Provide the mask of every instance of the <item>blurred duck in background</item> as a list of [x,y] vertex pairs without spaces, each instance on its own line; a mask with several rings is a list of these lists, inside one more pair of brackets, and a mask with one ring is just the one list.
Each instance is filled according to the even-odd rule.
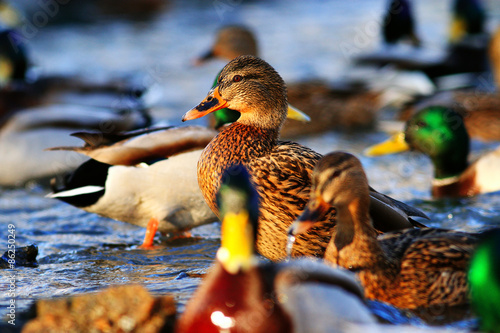
[[[295,121],[287,121],[283,127],[281,135],[286,138],[308,134],[313,134],[334,129],[350,131],[372,129],[375,125],[375,121],[379,110],[385,105],[395,103],[402,99],[406,101],[415,94],[428,94],[433,92],[433,85],[425,79],[423,83],[421,78],[415,78],[418,83],[412,78],[405,77],[404,81],[411,80],[412,84],[408,84],[401,89],[397,86],[398,74],[388,73],[391,78],[382,78],[378,75],[371,80],[349,79],[340,79],[335,82],[328,83],[317,79],[287,84],[288,100],[290,104],[307,113],[311,117],[311,122],[305,125]],[[258,55],[259,50],[257,41],[254,34],[249,28],[239,25],[229,25],[221,28],[218,32],[212,47],[195,61],[198,66],[211,59],[217,58],[228,61],[240,55]],[[236,120],[240,115],[233,110],[232,122]]]
[[434,167],[434,178],[432,182],[432,194],[434,198],[451,197],[465,197],[500,190],[500,148],[486,154],[472,162],[468,161],[470,141],[467,131],[467,122],[463,120],[462,116],[451,109],[439,106],[424,108],[407,121],[404,133],[398,133],[385,142],[371,147],[366,150],[367,155],[374,156],[400,152],[413,149],[429,156]]
[[0,31],[0,162],[2,166],[0,173],[0,186],[16,186],[25,184],[30,181],[48,178],[74,169],[83,162],[82,157],[72,152],[47,152],[42,150],[56,146],[78,144],[78,140],[69,135],[77,131],[96,131],[108,134],[136,129],[151,125],[152,120],[141,97],[147,88],[125,80],[111,80],[104,82],[93,81],[68,75],[31,77],[30,64],[22,37],[17,31],[9,29]]
[[409,0],[392,0],[389,5],[389,7],[383,19],[382,30],[382,34],[384,42],[389,45],[394,45],[401,42],[407,42],[416,47],[420,46],[421,44],[420,38],[416,34],[414,15]]
[[474,310],[479,317],[480,327],[481,332],[500,332],[500,273],[498,269],[500,262],[500,229],[493,229],[483,234],[472,258],[469,270],[469,280],[471,292],[471,301]]
[[31,181],[41,181],[74,169],[86,159],[76,153],[63,151],[55,152],[44,151],[44,149],[60,145],[79,145],[79,140],[69,134],[79,131],[93,131],[103,133],[110,133],[130,130],[150,125],[150,117],[141,110],[119,110],[86,106],[85,107],[66,104],[61,104],[20,110],[9,117],[0,128],[0,163],[2,167],[0,171],[0,186],[21,186]]
[[[487,55],[489,35],[485,30],[486,17],[484,8],[479,0],[455,0],[452,5],[451,14],[451,20],[448,45],[441,51],[437,53],[423,47],[418,50],[405,48],[385,48],[379,51],[355,57],[353,61],[358,65],[371,65],[380,66],[392,65],[399,69],[418,71],[425,73],[428,77],[438,84],[439,89],[443,83],[438,82],[441,77],[459,73],[472,73],[476,76],[489,70],[488,56]],[[420,42],[414,31],[415,20],[410,5],[407,1],[393,0],[388,7],[388,11],[385,15],[382,27],[382,35],[386,44],[391,45],[408,35],[413,45],[425,44]]]
[[[472,87],[440,92],[429,96],[424,96],[406,104],[399,112],[398,117],[401,120],[407,120],[412,117],[415,113],[429,106],[438,105],[449,108],[462,115],[465,125],[470,136],[472,138],[487,142],[500,140],[500,94],[499,90],[500,84],[500,28],[498,28],[491,39],[489,47],[489,56],[493,75],[489,74],[485,74],[479,77],[481,80],[481,85]],[[494,79],[493,88],[489,83],[490,78]]]
[[111,79],[104,81],[93,80],[72,75],[50,75],[37,77],[32,69],[25,45],[25,40],[19,32],[11,29],[5,29],[0,32],[0,115],[8,116],[10,112],[35,106],[57,104],[69,104],[120,109],[141,108],[145,107],[141,98],[148,88],[130,79]]

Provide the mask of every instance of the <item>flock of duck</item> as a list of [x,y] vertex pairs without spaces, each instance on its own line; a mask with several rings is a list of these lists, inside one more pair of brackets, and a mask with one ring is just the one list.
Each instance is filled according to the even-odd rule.
[[[324,156],[298,143],[279,139],[341,127],[350,130],[372,128],[377,121],[381,93],[355,82],[339,88],[318,81],[287,84],[270,64],[259,58],[255,38],[248,29],[234,25],[220,30],[214,47],[196,62],[201,63],[215,56],[228,60],[205,99],[181,118],[187,121],[214,114],[213,129],[200,126],[154,127],[141,100],[145,87],[122,85],[117,82],[85,82],[63,77],[27,79],[28,63],[21,45],[14,45],[21,51],[11,52],[16,31],[6,29],[0,36],[3,82],[0,156],[9,156],[4,163],[0,183],[9,186],[70,171],[66,176],[52,179],[50,196],[90,212],[148,228],[143,247],[151,247],[155,232],[185,237],[193,227],[221,220],[221,243],[215,262],[176,324],[178,332],[302,332],[350,331],[377,322],[366,306],[366,300],[380,301],[405,310],[419,310],[435,306],[450,307],[468,306],[471,301],[482,320],[480,329],[494,331],[500,328],[494,293],[498,293],[498,229],[479,234],[425,227],[426,215],[419,210],[376,191],[369,184],[360,160],[348,152],[333,152]],[[500,190],[500,149],[469,163],[470,137],[493,141],[500,139],[500,99],[496,92],[478,92],[478,89],[447,92],[446,100],[426,100],[423,107],[413,104],[401,115],[407,119],[404,132],[398,133],[387,142],[370,148],[365,153],[375,155],[411,149],[427,154],[434,165],[433,198],[464,197]],[[414,45],[420,45],[411,24],[399,24],[395,15],[392,29],[386,24],[387,43],[407,37]],[[494,73],[500,76],[500,29],[488,44]],[[39,152],[34,153],[33,163],[16,163],[16,154],[23,158],[35,149],[53,151],[42,154],[51,160],[44,162]],[[63,104],[68,96],[78,97],[85,108]],[[407,1],[393,1],[404,8],[396,13],[408,14]],[[86,160],[70,158],[66,151],[86,155]],[[468,28],[466,14],[454,30]],[[473,95],[474,103],[455,106],[467,97]],[[443,74],[436,69],[426,64],[428,72]],[[117,108],[115,103],[117,94],[124,103]],[[398,59],[399,67],[409,65]],[[270,260],[261,262],[257,254]],[[309,126],[296,121],[311,121]],[[428,76],[436,82],[438,75]],[[406,32],[395,37],[395,31]],[[315,307],[306,306],[309,299]]]

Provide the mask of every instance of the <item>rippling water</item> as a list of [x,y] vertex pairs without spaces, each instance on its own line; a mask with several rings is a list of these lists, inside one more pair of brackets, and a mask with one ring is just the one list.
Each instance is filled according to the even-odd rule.
[[[40,29],[29,43],[32,57],[42,72],[72,72],[84,75],[105,77],[111,75],[134,73],[155,86],[161,97],[153,110],[154,115],[168,123],[179,124],[182,114],[200,101],[205,96],[214,76],[224,63],[217,60],[201,68],[191,67],[191,60],[210,46],[215,30],[222,24],[243,22],[255,30],[260,41],[261,54],[289,81],[313,77],[334,78],[346,71],[348,59],[340,46],[354,47],[361,52],[378,46],[377,24],[386,1],[355,0],[326,2],[276,1],[226,1],[225,12],[214,5],[218,2],[171,2],[165,11],[149,22],[132,22],[124,21],[102,22],[91,25],[48,26]],[[199,239],[181,243],[160,245],[149,252],[136,247],[142,240],[144,232],[141,228],[89,214],[55,200],[44,198],[48,190],[35,184],[25,188],[0,190],[0,226],[3,230],[0,242],[2,252],[7,249],[7,224],[16,225],[16,246],[37,244],[39,248],[39,268],[18,268],[16,275],[18,310],[24,309],[36,299],[90,292],[112,285],[141,282],[153,293],[175,293],[180,311],[201,280],[186,273],[202,273],[210,266],[219,243],[219,223],[197,228],[193,232]],[[370,159],[360,156],[363,148],[385,138],[385,134],[374,132],[355,135],[331,133],[302,138],[298,141],[322,153],[337,150],[345,150],[359,155],[367,170],[371,185],[380,191],[421,208],[431,217],[430,225],[472,231],[477,231],[500,222],[500,192],[469,199],[436,201],[430,200],[429,191],[431,168],[428,159],[417,154],[410,154]],[[421,1],[415,3],[420,34],[432,49],[439,47],[445,41],[449,2]],[[492,0],[487,2],[490,8],[491,26],[500,21],[500,5]],[[8,300],[6,284],[0,282],[0,317],[5,314]],[[473,153],[478,154],[495,146],[475,143]],[[6,271],[0,271],[1,278],[6,279]]]

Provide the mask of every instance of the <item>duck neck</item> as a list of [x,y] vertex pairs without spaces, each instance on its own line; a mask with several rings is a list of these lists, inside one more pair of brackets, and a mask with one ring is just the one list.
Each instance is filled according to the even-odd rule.
[[456,151],[450,154],[446,154],[446,156],[435,156],[432,160],[434,167],[434,178],[439,179],[454,177],[459,175],[464,172],[468,165],[467,158],[469,150],[468,147],[457,147]]
[[356,198],[347,205],[341,207],[337,207],[337,231],[336,235],[331,241],[336,249],[337,263],[346,268],[355,270],[361,268],[373,265],[375,261],[380,259],[382,251],[376,239],[377,233],[372,224],[368,211],[369,201],[360,198]]
[[234,136],[234,133],[237,133],[239,139],[235,146],[230,149],[232,153],[237,153],[242,154],[246,157],[258,157],[266,154],[271,151],[277,142],[279,134],[279,129],[271,128],[264,128],[242,123],[238,121],[232,124],[222,131],[221,133],[228,134]]

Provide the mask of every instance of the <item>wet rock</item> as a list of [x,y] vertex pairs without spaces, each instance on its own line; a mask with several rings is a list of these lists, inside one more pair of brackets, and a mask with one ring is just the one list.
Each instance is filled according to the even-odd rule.
[[[6,251],[0,259],[0,269],[12,269],[18,267],[37,267],[38,265],[36,258],[38,254],[38,247],[35,245],[30,245],[28,246],[15,248],[11,250]],[[15,264],[14,262],[11,266],[12,260],[15,260]]]
[[175,321],[176,311],[174,297],[168,296],[152,297],[144,287],[137,285],[112,287],[96,294],[85,295],[53,300],[41,300],[36,303],[36,318],[28,322],[23,329],[23,333],[38,332],[161,332],[173,332]]

